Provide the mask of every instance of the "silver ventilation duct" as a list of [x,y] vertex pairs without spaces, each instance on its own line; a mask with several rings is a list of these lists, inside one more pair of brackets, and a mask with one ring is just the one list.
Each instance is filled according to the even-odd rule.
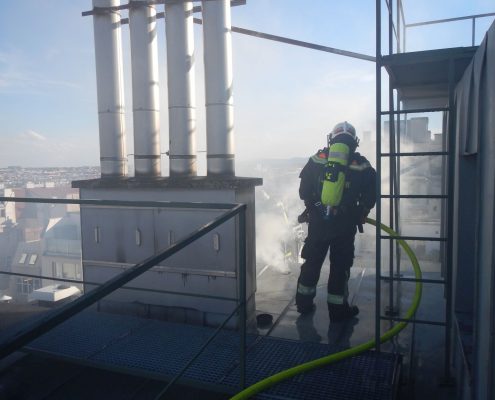
[[[119,177],[127,175],[127,164],[125,146],[125,133],[124,110],[122,51],[120,13],[116,11],[106,11],[101,13],[95,13],[93,18],[94,26],[95,54],[97,86],[97,96],[99,120],[101,177]],[[93,0],[93,7],[116,7],[120,5],[120,0]]]
[[230,0],[202,0],[205,79],[207,134],[207,175],[235,175],[233,109],[232,49],[231,28]]
[[129,14],[130,39],[131,51],[132,73],[133,116],[134,130],[134,152],[135,176],[143,176],[154,177],[161,176],[159,104],[159,84],[156,25],[156,11],[155,6],[146,4],[139,0],[131,0]]
[[195,130],[196,132],[195,101],[194,52],[193,13],[193,3],[188,1],[179,0],[166,2],[165,6],[168,77],[168,100],[169,106],[170,176],[195,176],[197,172]]

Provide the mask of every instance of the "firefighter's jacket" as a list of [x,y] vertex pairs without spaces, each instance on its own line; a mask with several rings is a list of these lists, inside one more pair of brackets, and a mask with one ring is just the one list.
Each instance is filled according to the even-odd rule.
[[308,239],[316,235],[330,237],[356,232],[356,227],[374,206],[376,199],[376,173],[366,158],[357,152],[351,154],[346,173],[345,187],[340,206],[329,218],[325,216],[324,208],[321,204],[321,194],[328,154],[328,146],[310,158],[300,173],[300,183],[299,194],[309,212],[309,218]]

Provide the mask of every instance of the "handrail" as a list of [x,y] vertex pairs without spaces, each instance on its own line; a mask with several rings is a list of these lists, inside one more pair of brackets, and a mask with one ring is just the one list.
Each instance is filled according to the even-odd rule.
[[[72,316],[92,305],[102,298],[123,286],[126,283],[139,276],[157,264],[178,252],[196,240],[202,237],[217,227],[238,214],[243,215],[247,207],[246,204],[236,204],[229,210],[190,234],[180,241],[172,245],[167,249],[156,255],[150,257],[112,278],[97,288],[62,307],[35,321],[25,328],[21,330],[14,335],[3,340],[0,344],[0,359],[5,357],[46,332],[65,321]],[[58,199],[45,199],[53,201]],[[71,199],[63,199],[64,202]],[[76,200],[82,202],[85,200]]]
[[195,209],[202,209],[229,210],[234,208],[238,204],[228,203],[215,203],[193,202],[150,201],[140,201],[118,200],[83,199],[65,199],[43,198],[6,197],[0,197],[0,202],[40,203],[47,204],[69,204],[78,205],[101,206],[127,207],[140,208],[172,208]]
[[[406,23],[404,13],[403,7],[402,0],[397,0],[398,6],[398,18],[402,18],[403,40],[402,52],[406,52],[406,33],[409,28],[421,27],[422,26],[446,23],[467,20],[472,20],[472,36],[471,45],[475,47],[476,20],[482,18],[490,17],[491,16],[495,16],[495,12],[478,14],[470,15],[459,17],[447,18],[434,20],[430,20],[412,23]],[[392,29],[395,33],[396,41],[397,45],[398,53],[400,53],[400,40],[398,36],[395,24],[392,23]],[[390,12],[390,5],[389,10]],[[388,6],[388,0],[387,3]]]
[[433,20],[421,22],[406,24],[405,26],[406,28],[422,26],[427,25],[437,24],[450,22],[464,20],[482,18],[491,16],[495,16],[495,12],[491,12],[493,13],[488,13],[472,15],[460,17],[456,17],[443,19]]
[[472,35],[471,45],[475,47],[476,25],[476,20],[480,18],[490,17],[491,16],[495,16],[495,13],[485,13],[483,14],[479,14],[460,17],[449,18],[443,19],[426,21],[415,23],[408,24],[404,25],[404,30],[410,28],[423,26],[451,22],[466,20],[472,20]]

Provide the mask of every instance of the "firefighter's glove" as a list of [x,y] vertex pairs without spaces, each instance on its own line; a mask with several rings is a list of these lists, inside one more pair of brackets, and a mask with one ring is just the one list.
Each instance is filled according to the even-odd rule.
[[298,217],[297,219],[298,223],[308,223],[309,221],[309,210],[306,208]]

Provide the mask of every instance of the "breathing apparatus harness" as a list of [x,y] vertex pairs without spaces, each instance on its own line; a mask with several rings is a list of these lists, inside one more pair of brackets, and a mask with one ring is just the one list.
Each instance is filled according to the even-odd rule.
[[[336,125],[330,134],[327,135],[327,146],[328,152],[326,156],[326,161],[323,176],[321,180],[321,191],[320,200],[313,205],[321,211],[325,220],[328,220],[343,211],[344,207],[341,203],[346,185],[346,178],[349,168],[348,166],[351,158],[359,144],[355,129],[351,124],[346,121]],[[298,217],[298,223],[309,222],[309,210],[305,209],[302,214]],[[358,223],[359,231],[362,232],[362,225]],[[323,154],[319,154],[320,159]]]

